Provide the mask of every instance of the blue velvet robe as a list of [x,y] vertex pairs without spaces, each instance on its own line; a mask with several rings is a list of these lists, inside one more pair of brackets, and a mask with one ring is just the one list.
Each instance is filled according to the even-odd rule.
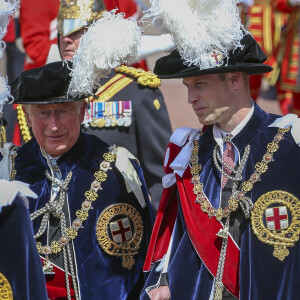
[[[0,279],[3,275],[9,283],[13,295],[13,299],[20,300],[30,300],[34,299],[41,300],[47,299],[47,295],[44,274],[43,274],[41,261],[37,251],[36,244],[33,235],[32,223],[31,222],[27,207],[22,199],[18,195],[12,204],[2,208],[0,215],[0,274],[1,272]],[[0,291],[1,299],[10,299],[5,297],[7,292],[6,293],[0,283]]]
[[[273,256],[274,247],[259,240],[252,230],[250,220],[243,218],[240,228],[241,239],[240,248],[240,269],[239,273],[240,289],[240,300],[263,300],[300,299],[300,241],[296,242],[293,247],[288,247],[289,255],[282,261]],[[192,244],[185,226],[185,222],[179,202],[178,214],[174,229],[172,247],[168,270],[169,284],[172,300],[206,300],[210,298],[214,278],[199,257]],[[255,184],[251,192],[247,194],[255,204],[259,197],[268,192],[279,190],[289,192],[300,200],[300,149],[289,132],[279,144],[279,149],[274,155],[274,161],[270,163],[268,171],[261,176],[261,181]],[[261,160],[266,151],[268,143],[272,141],[279,129],[268,127],[278,116],[267,114],[255,104],[254,114],[244,128],[232,140],[242,156],[247,145],[251,147],[250,154],[243,173],[243,181],[247,180],[254,171],[255,164]],[[212,157],[214,147],[216,143],[213,136],[212,125],[201,136],[199,146],[199,163],[203,168],[200,178],[205,193],[214,207],[219,208],[220,183],[221,179],[220,174],[214,165]],[[158,281],[160,273],[157,269],[159,262],[153,265],[145,287],[154,286]],[[144,290],[140,299],[150,299]],[[195,207],[200,204],[194,203]]]
[[[98,199],[93,202],[93,209],[89,211],[89,218],[83,222],[83,228],[78,230],[78,235],[73,241],[81,299],[106,299],[137,299],[144,282],[144,276],[142,268],[146,251],[152,228],[153,218],[148,196],[141,169],[136,162],[131,161],[137,171],[142,183],[142,190],[147,203],[143,209],[132,192],[128,193],[122,176],[113,163],[111,164],[112,170],[107,171],[107,180],[102,184],[103,190],[98,191]],[[143,221],[143,237],[138,254],[134,256],[135,263],[130,271],[122,266],[122,259],[105,253],[97,241],[96,232],[96,224],[99,216],[105,208],[111,205],[124,203],[130,204],[138,211]],[[68,190],[68,197],[71,223],[76,217],[75,212],[81,209],[81,205],[85,198],[84,193],[90,189],[91,184],[94,180],[94,173],[98,171],[104,153],[109,152],[108,145],[96,137],[81,133],[77,142],[69,152],[61,156],[57,162],[64,180],[71,169],[73,173]],[[50,199],[51,182],[46,178],[45,173],[48,168],[46,160],[41,153],[40,148],[34,138],[19,149],[15,161],[15,168],[17,172],[16,179],[30,184],[30,188],[39,196],[37,200],[30,199],[30,213],[43,207]],[[33,223],[35,233],[39,229],[41,218]],[[46,245],[45,238],[41,244]]]

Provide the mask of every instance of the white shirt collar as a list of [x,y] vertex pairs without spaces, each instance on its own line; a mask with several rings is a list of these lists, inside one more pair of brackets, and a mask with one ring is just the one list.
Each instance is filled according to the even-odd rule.
[[60,155],[56,157],[53,157],[40,147],[42,155],[46,158],[48,164],[50,161],[52,166],[56,166],[57,164],[57,160],[62,156]]
[[[217,144],[219,145],[220,149],[221,155],[223,155],[224,147],[223,143],[223,139],[226,135],[231,134],[233,138],[234,137],[244,128],[252,116],[254,111],[254,103],[253,103],[251,108],[246,116],[232,132],[228,133],[221,129],[215,124],[214,124],[213,128],[213,132],[214,138]],[[239,154],[238,150],[234,144],[233,142],[233,144],[234,148],[237,155],[235,157],[239,159]]]
[[252,105],[252,106],[245,118],[244,118],[232,132],[226,132],[218,127],[215,123],[213,127],[213,132],[214,138],[220,147],[222,152],[223,146],[223,139],[226,135],[231,134],[233,138],[234,137],[244,128],[252,116],[254,111],[254,105]]

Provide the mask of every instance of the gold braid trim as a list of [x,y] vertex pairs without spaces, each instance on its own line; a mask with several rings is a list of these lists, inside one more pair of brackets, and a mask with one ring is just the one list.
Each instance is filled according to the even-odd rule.
[[152,72],[143,70],[143,69],[125,66],[126,65],[122,65],[116,68],[115,67],[115,72],[127,75],[137,80],[137,83],[143,86],[146,86],[152,88],[158,88],[161,84],[161,80],[153,73]]
[[17,105],[17,118],[20,126],[20,130],[24,141],[26,142],[24,143],[28,142],[31,138],[30,130],[29,129],[25,115],[21,104]]
[[5,143],[6,143],[6,131],[4,125],[0,125],[0,148],[3,148]]

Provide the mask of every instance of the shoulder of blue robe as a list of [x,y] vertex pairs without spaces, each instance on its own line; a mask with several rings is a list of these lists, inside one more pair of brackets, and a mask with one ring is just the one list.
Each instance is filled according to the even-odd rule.
[[14,174],[13,170],[14,162],[14,157],[17,151],[17,147],[11,143],[6,143],[4,148],[0,149],[0,188],[1,192],[0,197],[0,214],[3,206],[4,207],[12,204],[15,198],[18,196],[22,198],[27,208],[28,208],[28,201],[27,197],[37,198],[36,194],[30,190],[29,185],[23,182],[13,180]]
[[42,269],[40,258],[37,251],[36,244],[34,239],[32,226],[29,214],[23,200],[19,197],[17,197],[11,206],[4,207],[0,215],[0,234],[1,238],[0,257],[0,278],[1,288],[5,287],[7,291],[3,293],[4,289],[1,290],[1,296],[8,296],[10,292],[13,297],[3,297],[6,299],[22,299],[26,300],[35,299],[47,299],[47,295],[44,275]]
[[27,184],[23,182],[12,180],[14,181],[9,181],[0,178],[0,188],[1,192],[0,197],[0,214],[3,206],[4,207],[12,204],[16,197],[19,196],[24,202],[27,208],[28,208],[29,204],[27,197],[33,198],[37,199],[37,195],[29,188],[29,184]]
[[[153,230],[144,267],[144,271],[149,271],[153,263],[163,258],[167,251],[176,218],[178,206],[176,181],[175,177],[175,173],[179,170],[184,172],[187,166],[193,147],[193,142],[196,138],[199,139],[200,135],[200,131],[192,128],[188,128],[179,128],[175,130],[171,137],[165,153],[164,168],[166,174],[163,180],[164,188],[158,211]],[[178,157],[179,158],[175,168],[173,164]],[[182,153],[183,160],[178,156]]]
[[291,132],[291,134],[296,144],[300,147],[300,118],[298,118],[298,116],[294,114],[289,114],[282,117],[278,118],[267,127],[274,127],[284,129],[290,128]]
[[[146,201],[143,194],[142,189],[141,190],[142,183],[138,174],[132,163],[134,161],[139,165],[138,161],[129,151],[122,147],[117,147],[116,150],[116,160],[115,164],[117,168],[121,173],[123,175],[126,186],[128,192],[133,192],[142,207],[146,207]],[[140,172],[140,176],[143,177],[143,176]]]

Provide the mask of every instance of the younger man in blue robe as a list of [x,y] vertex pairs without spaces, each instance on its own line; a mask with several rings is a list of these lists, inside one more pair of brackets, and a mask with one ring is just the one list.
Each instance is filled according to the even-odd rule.
[[[265,113],[250,97],[248,75],[269,72],[271,68],[263,63],[267,58],[253,37],[243,29],[237,19],[234,27],[231,22],[237,15],[235,1],[225,0],[205,11],[209,5],[205,0],[187,4],[192,13],[192,17],[201,19],[201,28],[195,28],[195,33],[188,32],[178,33],[176,24],[161,21],[173,35],[178,49],[157,61],[154,71],[160,78],[181,78],[188,91],[188,101],[192,106],[201,124],[205,125],[202,131],[190,128],[179,128],[173,134],[166,152],[164,165],[167,175],[163,178],[164,191],[149,247],[144,269],[150,272],[141,299],[203,300],[214,299],[298,299],[300,295],[299,278],[300,246],[299,242],[300,194],[299,181],[300,149],[300,121],[294,114],[283,117]],[[167,16],[159,14],[161,7],[157,6],[161,1],[157,1],[152,13],[156,19],[163,19]],[[214,23],[202,24],[207,20],[214,20]],[[179,15],[183,7],[178,7]],[[189,25],[194,22],[189,18]],[[172,21],[177,19],[172,15]]]

